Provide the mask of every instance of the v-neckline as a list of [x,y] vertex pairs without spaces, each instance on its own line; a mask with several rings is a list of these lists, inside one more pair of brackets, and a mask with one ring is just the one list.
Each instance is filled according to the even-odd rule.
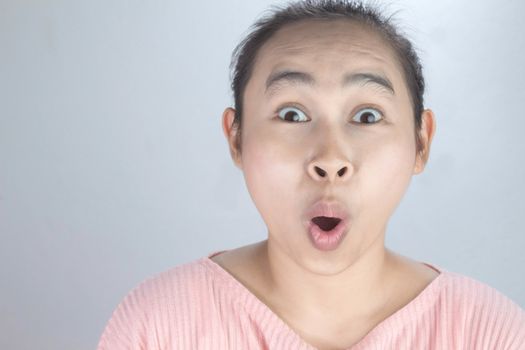
[[[384,328],[390,329],[397,324],[400,324],[400,320],[404,320],[411,319],[410,315],[416,312],[420,313],[432,306],[432,302],[441,289],[448,273],[448,271],[436,265],[423,262],[419,262],[435,270],[439,273],[415,298],[379,323],[366,334],[356,343],[346,350],[358,350],[373,344],[374,340],[380,337]],[[256,311],[264,313],[264,316],[274,321],[268,324],[276,324],[282,329],[291,337],[295,338],[295,342],[300,344],[305,348],[312,350],[319,350],[306,341],[266,304],[260,300],[257,296],[225,269],[210,258],[229,250],[222,250],[220,251],[215,251],[200,259],[203,264],[219,274],[223,280],[227,282],[241,295],[248,301],[251,307],[248,312]]]

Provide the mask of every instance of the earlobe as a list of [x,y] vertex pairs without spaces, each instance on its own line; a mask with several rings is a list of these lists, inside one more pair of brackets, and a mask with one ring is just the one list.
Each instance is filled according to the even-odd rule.
[[238,147],[237,141],[238,137],[238,129],[236,125],[234,125],[235,113],[235,109],[229,107],[224,110],[222,117],[222,129],[228,143],[229,148],[231,156],[234,162],[237,167],[241,168],[241,162],[240,151]]
[[418,174],[423,171],[428,161],[430,154],[430,149],[433,137],[435,133],[436,129],[436,123],[435,119],[434,114],[431,109],[426,109],[422,112],[421,119],[421,129],[419,132],[422,145],[421,151],[416,154],[416,160],[414,168],[414,174]]

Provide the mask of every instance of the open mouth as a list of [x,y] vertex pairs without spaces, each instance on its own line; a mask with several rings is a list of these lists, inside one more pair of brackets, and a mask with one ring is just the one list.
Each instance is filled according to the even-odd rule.
[[318,226],[324,231],[330,231],[338,225],[341,220],[340,218],[335,217],[317,216],[312,219],[312,222]]

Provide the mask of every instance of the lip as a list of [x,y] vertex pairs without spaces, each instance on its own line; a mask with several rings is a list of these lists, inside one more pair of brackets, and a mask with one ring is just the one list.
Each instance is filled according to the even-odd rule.
[[314,247],[322,251],[329,251],[334,250],[341,244],[345,237],[348,229],[348,225],[346,220],[341,220],[332,230],[328,231],[324,231],[319,227],[312,222],[311,221],[308,230],[310,240]]
[[[334,200],[322,199],[313,204],[306,212],[306,216],[304,222],[310,240],[314,247],[322,251],[328,251],[335,250],[342,242],[346,236],[350,223],[348,211],[342,203]],[[336,217],[342,220],[332,230],[328,231],[324,231],[314,224],[312,219],[317,216]]]
[[308,223],[312,220],[311,219],[317,216],[335,217],[339,218],[343,221],[348,221],[349,216],[346,207],[339,202],[332,200],[323,200],[316,201],[306,212],[306,219]]

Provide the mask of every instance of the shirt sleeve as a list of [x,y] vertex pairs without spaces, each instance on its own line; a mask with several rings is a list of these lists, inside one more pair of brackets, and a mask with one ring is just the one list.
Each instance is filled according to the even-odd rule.
[[518,305],[508,298],[500,294],[501,301],[499,301],[500,311],[493,316],[494,322],[489,324],[490,331],[488,333],[485,337],[487,341],[494,341],[494,345],[493,349],[518,350],[522,350],[525,349],[525,311]]
[[494,288],[480,282],[476,282],[473,286],[475,291],[470,297],[470,299],[464,301],[469,309],[467,321],[469,333],[467,348],[474,349],[525,350],[525,311],[515,302]]
[[158,344],[152,344],[150,335],[148,337],[148,332],[151,328],[151,322],[152,304],[146,295],[146,290],[144,282],[143,282],[128,293],[115,309],[105,327],[98,343],[97,350],[145,350],[158,349]]

